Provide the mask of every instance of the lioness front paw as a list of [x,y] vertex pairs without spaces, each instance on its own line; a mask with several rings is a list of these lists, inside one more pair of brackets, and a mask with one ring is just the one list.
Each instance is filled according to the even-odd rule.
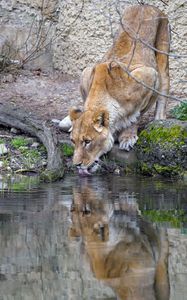
[[137,132],[137,125],[135,124],[130,127],[123,130],[121,132],[119,135],[118,139],[119,143],[119,149],[120,149],[128,151],[133,148],[138,139]]
[[120,141],[119,145],[119,149],[123,150],[130,151],[136,143],[138,139],[138,137],[139,136],[135,135],[131,137],[125,137]]

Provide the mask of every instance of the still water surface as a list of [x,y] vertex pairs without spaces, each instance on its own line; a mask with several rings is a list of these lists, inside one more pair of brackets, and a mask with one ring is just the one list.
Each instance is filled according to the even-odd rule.
[[187,186],[182,182],[176,182],[139,177],[127,176],[110,176],[95,176],[88,178],[81,178],[74,176],[66,176],[62,182],[50,184],[38,184],[36,178],[0,179],[0,300],[110,300],[114,299],[131,300],[187,300]]

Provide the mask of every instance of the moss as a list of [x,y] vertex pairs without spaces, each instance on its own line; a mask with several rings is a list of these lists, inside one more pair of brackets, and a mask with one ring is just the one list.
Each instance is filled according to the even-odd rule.
[[171,111],[172,116],[176,118],[177,119],[185,121],[187,121],[187,101],[183,102],[173,108]]
[[61,148],[63,153],[64,157],[69,157],[73,156],[74,150],[73,146],[67,144],[63,144]]
[[186,153],[187,131],[183,124],[175,123],[172,121],[158,121],[152,123],[145,129],[140,133],[138,142],[137,143],[137,151],[136,151],[139,162],[139,171],[146,175],[153,175],[157,174],[167,176],[181,176],[185,170],[186,162]]
[[187,217],[185,214],[184,210],[180,210],[182,209],[178,210],[154,210],[142,211],[142,215],[146,217],[151,221],[153,222],[160,223],[166,222],[171,224],[173,227],[178,228],[182,227],[184,222],[185,224],[187,221]]
[[13,183],[9,186],[9,190],[12,189],[10,190],[16,191],[29,190],[38,185],[39,184],[39,180],[38,177],[32,176],[33,177],[29,176],[22,176],[19,181]]
[[63,178],[64,174],[64,169],[60,169],[58,170],[46,170],[40,174],[40,180],[44,182],[54,182]]
[[179,166],[164,166],[159,164],[155,164],[153,165],[156,172],[157,173],[161,175],[164,175],[173,176],[182,174],[182,170],[183,171],[181,167]]
[[137,145],[141,146],[145,150],[143,151],[148,152],[152,144],[159,144],[163,146],[163,147],[167,146],[171,147],[175,146],[179,147],[185,144],[185,140],[187,137],[187,132],[184,128],[179,125],[173,125],[173,126],[169,128],[162,126],[158,126],[152,125],[146,129],[142,130],[139,136],[139,141],[138,139]]
[[152,169],[148,164],[149,163],[144,162],[140,162],[138,166],[138,168],[141,174],[146,175],[152,175],[153,174]]

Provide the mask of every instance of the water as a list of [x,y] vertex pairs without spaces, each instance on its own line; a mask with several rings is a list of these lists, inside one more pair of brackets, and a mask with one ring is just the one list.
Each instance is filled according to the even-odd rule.
[[43,299],[52,300],[110,300],[114,299],[135,300],[187,300],[187,186],[182,182],[173,182],[169,180],[158,180],[150,178],[127,176],[122,177],[109,175],[110,176],[95,176],[88,178],[81,178],[74,176],[66,176],[63,181],[51,184],[39,184],[36,177],[7,178],[0,178],[0,300],[39,300]]

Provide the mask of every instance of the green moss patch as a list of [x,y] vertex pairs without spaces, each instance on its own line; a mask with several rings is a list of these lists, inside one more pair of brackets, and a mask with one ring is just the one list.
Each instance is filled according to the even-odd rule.
[[67,144],[63,144],[61,147],[62,151],[64,157],[69,157],[73,156],[74,150],[73,146]]
[[56,171],[51,170],[47,170],[43,171],[40,175],[40,180],[44,182],[54,182],[61,179],[62,177],[63,179],[64,173],[64,169],[60,169],[58,170],[54,170]]
[[157,174],[167,176],[175,176],[182,175],[185,171],[187,167],[187,123],[177,122],[167,120],[165,121],[156,121],[148,125],[145,129],[141,131],[137,145],[136,151],[138,159],[138,168],[140,172],[146,175],[153,175]]
[[179,120],[186,121],[187,121],[187,101],[186,101],[184,102],[183,102],[173,108],[171,111],[172,116]]
[[145,150],[145,151],[149,151],[149,146],[151,147],[152,144],[160,144],[164,147],[171,147],[180,146],[185,144],[185,139],[187,139],[187,131],[182,127],[178,125],[175,125],[170,128],[169,128],[162,126],[157,126],[153,125],[146,129],[144,130],[140,133],[138,142],[137,144],[146,149]]
[[187,222],[187,214],[186,216],[184,210],[178,209],[180,210],[150,210],[142,211],[142,215],[144,216],[152,222],[159,223],[169,223],[172,227],[179,228],[183,226],[183,224]]

